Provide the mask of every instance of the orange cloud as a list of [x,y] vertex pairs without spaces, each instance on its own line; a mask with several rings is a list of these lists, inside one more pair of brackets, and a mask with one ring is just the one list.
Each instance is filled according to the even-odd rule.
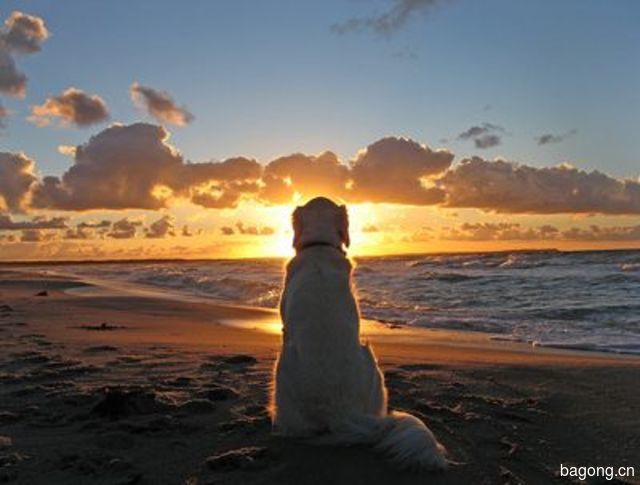
[[14,153],[0,152],[0,211],[4,209],[16,213],[22,212],[26,209],[28,197],[32,188],[36,181],[36,177],[34,173],[35,167],[34,161],[21,153]]
[[150,87],[141,85],[134,81],[130,89],[131,98],[136,105],[145,109],[150,115],[163,122],[180,126],[185,125],[193,121],[194,117],[186,108],[178,106],[172,98],[167,92],[154,89]]
[[449,207],[473,208],[504,213],[532,213],[543,214],[566,213],[640,214],[640,183],[633,180],[619,180],[597,171],[587,172],[565,164],[548,168],[540,168],[503,161],[488,161],[478,157],[464,160],[438,180],[438,186],[446,192],[445,205]]
[[50,97],[41,105],[31,106],[32,115],[28,119],[33,123],[40,127],[48,125],[54,117],[61,120],[64,125],[75,125],[80,127],[84,127],[108,120],[109,116],[108,108],[103,99],[96,95],[89,95],[74,87],[70,87],[64,91],[61,95]]

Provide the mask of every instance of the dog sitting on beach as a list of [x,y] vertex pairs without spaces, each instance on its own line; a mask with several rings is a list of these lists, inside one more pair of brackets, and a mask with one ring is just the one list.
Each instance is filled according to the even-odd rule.
[[283,345],[276,364],[271,409],[274,432],[280,435],[301,438],[320,444],[371,444],[401,468],[443,470],[447,464],[442,447],[428,428],[417,417],[401,412],[387,413],[387,395],[383,377],[370,345],[361,345],[359,335],[359,312],[352,281],[352,265],[345,252],[350,243],[346,206],[339,206],[328,199],[319,196],[293,212],[293,220],[295,257],[288,262],[280,309],[283,325]]

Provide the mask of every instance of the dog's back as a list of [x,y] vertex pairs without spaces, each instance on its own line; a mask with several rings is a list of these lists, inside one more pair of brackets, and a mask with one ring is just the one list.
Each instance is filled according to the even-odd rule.
[[275,367],[275,382],[271,410],[275,432],[285,435],[310,438],[322,443],[371,443],[400,466],[440,470],[446,466],[443,449],[428,428],[416,417],[403,413],[387,413],[386,392],[382,376],[370,347],[359,342],[359,313],[352,286],[352,267],[342,248],[349,246],[347,209],[324,198],[317,198],[294,211],[293,217],[295,257],[287,265],[285,285],[280,307],[284,330],[282,350]]
[[[276,418],[274,424],[282,433],[311,435],[331,430],[340,425],[346,416],[365,413],[379,414],[386,406],[381,377],[369,348],[361,346],[359,339],[359,318],[357,305],[351,289],[351,263],[338,250],[327,246],[316,246],[303,251],[290,262],[287,268],[287,278],[281,302],[281,311],[284,327],[284,343],[277,369],[278,387],[275,394]],[[296,408],[294,424],[289,421],[287,409]]]

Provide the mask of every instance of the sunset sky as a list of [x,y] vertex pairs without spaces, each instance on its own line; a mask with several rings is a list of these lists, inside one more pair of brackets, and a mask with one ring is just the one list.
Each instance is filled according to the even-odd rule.
[[349,204],[354,254],[542,248],[574,249],[640,247],[640,3],[634,0],[547,0],[516,2],[509,0],[323,0],[149,1],[127,2],[3,0],[0,11],[0,259],[192,258],[290,255],[289,216],[295,205],[317,195],[328,195]]

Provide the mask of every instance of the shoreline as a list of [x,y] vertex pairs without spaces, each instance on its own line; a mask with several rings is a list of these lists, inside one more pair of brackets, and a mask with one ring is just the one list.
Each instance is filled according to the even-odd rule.
[[392,409],[403,410],[423,420],[449,451],[449,456],[456,464],[443,474],[422,474],[394,469],[366,446],[320,447],[272,436],[268,412],[271,372],[280,344],[280,334],[252,330],[277,317],[274,311],[128,294],[77,295],[64,290],[80,283],[59,277],[0,270],[0,461],[0,481],[21,484],[114,483],[143,484],[331,484],[410,485],[428,482],[436,485],[546,483],[565,483],[557,477],[559,464],[634,466],[640,465],[640,390],[637,385],[640,357],[534,347],[511,342],[498,342],[466,332],[422,331],[417,339],[414,332],[365,324],[363,334],[372,344],[385,377]]
[[[390,339],[398,343],[409,340],[416,343],[428,343],[432,341],[458,343],[464,342],[489,345],[493,342],[524,352],[567,352],[591,355],[630,357],[640,358],[640,352],[610,350],[570,344],[549,344],[515,338],[508,335],[470,330],[413,327],[406,324],[391,323],[362,317],[361,333],[365,338],[374,336],[380,339]],[[280,318],[277,309],[251,306],[236,302],[189,294],[175,290],[137,283],[124,282],[105,278],[88,278],[62,273],[49,273],[43,276],[55,276],[75,282],[64,290],[66,294],[77,296],[109,297],[120,296],[145,297],[164,299],[248,310],[254,312],[264,312],[265,319],[269,320],[264,326],[252,324],[248,326],[239,320],[223,322],[238,328],[247,328],[269,333],[279,333]],[[9,270],[24,274],[33,275],[31,271]]]

